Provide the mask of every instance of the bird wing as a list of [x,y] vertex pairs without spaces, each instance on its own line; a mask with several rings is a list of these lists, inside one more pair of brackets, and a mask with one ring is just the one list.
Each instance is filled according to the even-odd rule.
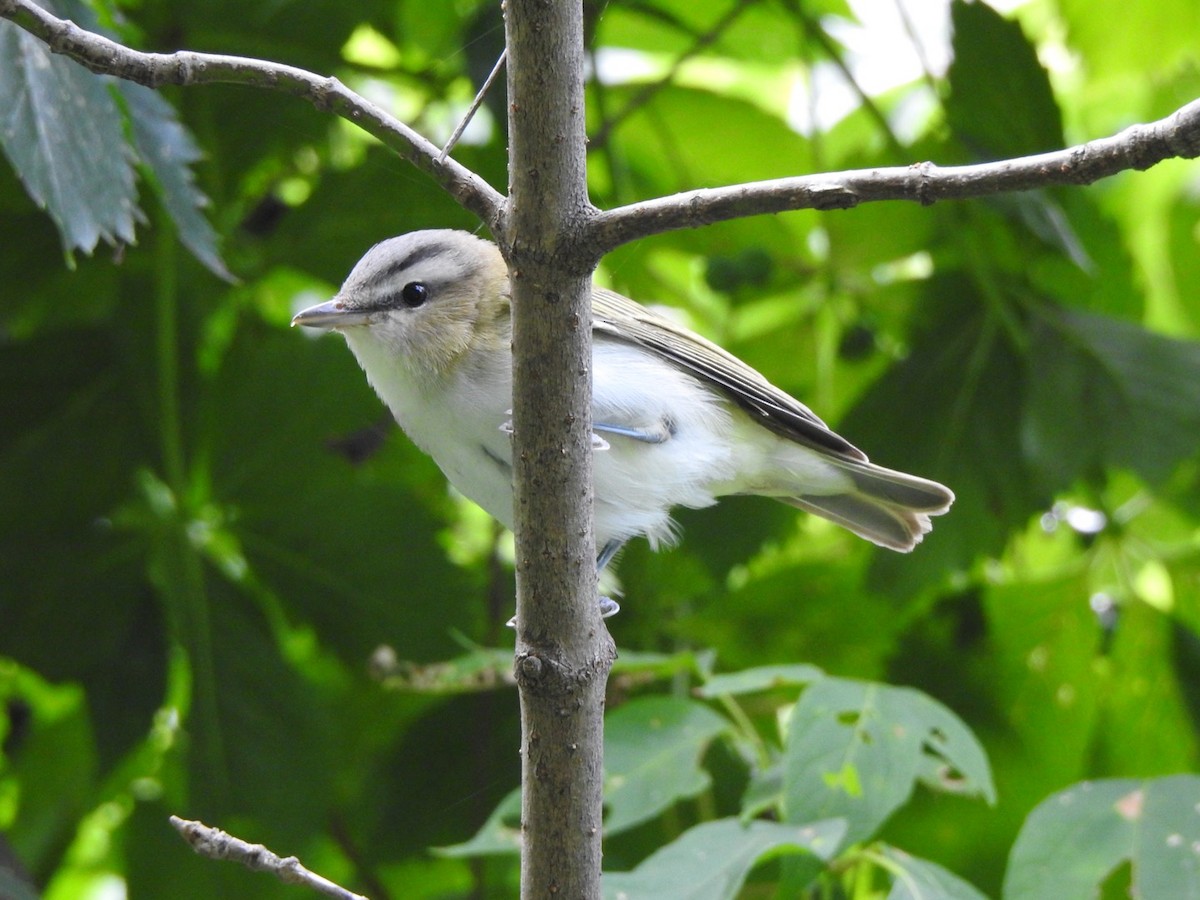
[[851,459],[865,461],[866,455],[833,431],[805,405],[773,385],[756,370],[715,344],[617,293],[594,287],[592,301],[594,333],[642,347],[713,385],[765,427],[785,438],[827,453],[831,452]]

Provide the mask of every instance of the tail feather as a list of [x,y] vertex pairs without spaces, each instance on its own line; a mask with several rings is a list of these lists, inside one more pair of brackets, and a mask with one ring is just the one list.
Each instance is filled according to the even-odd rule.
[[936,482],[866,463],[848,461],[842,467],[852,478],[857,490],[851,493],[824,495],[805,495],[781,498],[784,502],[830,520],[877,545],[902,552],[911,551],[931,529],[930,517],[947,512],[954,499],[953,491]]

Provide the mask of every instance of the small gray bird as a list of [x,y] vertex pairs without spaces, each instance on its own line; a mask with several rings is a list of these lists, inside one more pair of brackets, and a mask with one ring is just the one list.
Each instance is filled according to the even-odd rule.
[[[602,568],[629,538],[643,534],[654,548],[677,537],[669,511],[676,506],[705,508],[727,494],[753,494],[771,497],[831,520],[879,546],[909,552],[931,528],[930,517],[947,512],[955,496],[942,484],[871,464],[865,454],[828,428],[813,412],[721,347],[609,290],[593,289],[593,394],[595,533]],[[510,288],[505,262],[495,244],[458,230],[430,230],[406,234],[378,243],[358,262],[333,300],[298,312],[292,324],[341,331],[374,388],[412,441],[435,460],[454,486],[509,528],[513,525],[510,426],[512,399]]]

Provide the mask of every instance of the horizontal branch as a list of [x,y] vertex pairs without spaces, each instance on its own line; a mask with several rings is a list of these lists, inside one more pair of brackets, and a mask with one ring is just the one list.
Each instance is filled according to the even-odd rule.
[[[1129,169],[1145,169],[1169,158],[1200,157],[1200,100],[1196,100],[1157,122],[1131,126],[1116,135],[1058,151],[977,165],[941,167],[929,161],[910,166],[799,176],[690,191],[595,213],[587,220],[586,245],[595,259],[621,245],[654,234],[748,216],[805,209],[844,209],[875,201],[906,200],[928,205],[944,200],[972,198],[1066,184],[1088,184]],[[276,90],[305,99],[318,109],[336,114],[366,130],[445,188],[453,198],[500,234],[505,203],[503,195],[399,120],[333,78],[265,60],[188,51],[163,54],[136,51],[53,16],[29,0],[0,0],[0,13],[45,42],[52,51],[66,55],[95,72],[112,75],[150,86],[234,83]]]
[[255,58],[184,51],[167,54],[139,52],[52,15],[29,0],[0,0],[0,17],[9,19],[46,43],[51,51],[67,56],[96,73],[110,75],[155,88],[168,84],[187,86],[218,83],[240,84],[283,92],[306,100],[319,110],[331,112],[362,128],[439,183],[457,202],[494,228],[503,208],[504,197],[471,170],[449,158],[442,157],[441,150],[411,128],[332,77],[321,76],[299,68]]
[[597,213],[589,222],[591,245],[601,255],[635,239],[682,228],[697,227],[740,217],[805,209],[831,210],[851,208],[870,201],[907,200],[929,205],[942,200],[977,198],[995,194],[1069,184],[1088,184],[1129,169],[1143,170],[1169,158],[1193,159],[1200,155],[1200,99],[1155,122],[1132,126],[1115,135],[1058,151],[990,163],[942,168],[929,161],[906,167],[870,169],[792,177],[684,192]]

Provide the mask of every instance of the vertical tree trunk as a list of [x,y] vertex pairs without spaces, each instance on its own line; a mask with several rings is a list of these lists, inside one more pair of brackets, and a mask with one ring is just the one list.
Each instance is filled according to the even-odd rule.
[[578,227],[594,212],[587,198],[583,84],[582,7],[578,0],[506,0],[510,154],[510,197],[501,240],[512,272],[514,341],[514,466],[517,555],[517,675],[522,709],[522,897],[600,897],[603,716],[605,682],[616,651],[598,614],[592,515],[591,440],[591,276],[595,260],[577,251]]

